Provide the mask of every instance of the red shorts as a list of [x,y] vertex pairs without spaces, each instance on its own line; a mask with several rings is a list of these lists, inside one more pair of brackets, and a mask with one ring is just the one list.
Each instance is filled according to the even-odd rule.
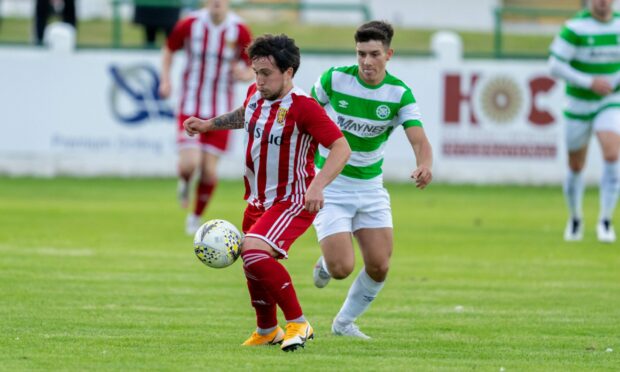
[[289,201],[283,201],[272,205],[269,209],[265,210],[250,205],[245,209],[242,229],[246,236],[258,238],[269,244],[272,248],[283,256],[287,258],[287,253],[292,243],[306,231],[312,223],[317,214],[311,213],[304,209],[303,205],[295,204]]
[[191,116],[180,114],[178,117],[177,143],[179,148],[194,147],[200,147],[202,151],[220,155],[228,149],[230,133],[230,130],[217,130],[206,133],[202,133],[198,136],[190,137],[186,132],[183,126],[183,122]]

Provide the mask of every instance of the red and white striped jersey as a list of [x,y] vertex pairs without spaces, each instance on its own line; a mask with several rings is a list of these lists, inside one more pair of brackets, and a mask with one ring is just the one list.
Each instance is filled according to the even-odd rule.
[[249,67],[251,63],[246,50],[251,41],[251,34],[248,28],[236,14],[229,12],[225,20],[219,25],[214,25],[206,8],[191,13],[187,18],[178,22],[167,40],[167,45],[170,50],[174,51],[184,48],[187,54],[187,64],[183,75],[182,94],[180,102],[180,113],[189,116],[194,116],[205,119],[226,113],[233,109],[233,89],[232,66],[240,61],[244,61]]
[[299,88],[295,87],[282,99],[271,101],[264,99],[256,89],[256,84],[251,84],[244,104],[245,110],[245,175],[244,179],[246,188],[245,201],[254,206],[267,209],[275,203],[284,200],[290,200],[294,203],[304,204],[304,195],[315,175],[314,158],[318,143],[327,147],[343,135],[338,127],[328,116],[318,103]]

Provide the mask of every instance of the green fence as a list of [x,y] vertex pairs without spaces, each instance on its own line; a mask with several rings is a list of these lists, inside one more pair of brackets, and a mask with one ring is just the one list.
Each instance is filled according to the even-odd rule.
[[548,53],[547,48],[543,51],[537,49],[541,48],[530,47],[527,51],[515,50],[506,50],[504,43],[504,19],[510,16],[528,19],[543,17],[557,18],[558,22],[558,29],[561,22],[574,16],[580,9],[571,10],[561,9],[527,8],[519,7],[499,7],[495,9],[494,16],[495,23],[494,26],[493,57],[498,58],[537,58],[546,57]]
[[[234,9],[251,9],[281,11],[281,10],[302,11],[311,10],[335,12],[360,12],[365,22],[372,18],[369,7],[363,3],[309,3],[297,2],[277,3],[232,2],[230,6]],[[204,0],[112,0],[113,14],[112,46],[115,48],[121,47],[122,33],[122,25],[120,13],[120,6],[124,4],[129,4],[149,6],[166,6],[175,7],[198,8],[204,3]]]

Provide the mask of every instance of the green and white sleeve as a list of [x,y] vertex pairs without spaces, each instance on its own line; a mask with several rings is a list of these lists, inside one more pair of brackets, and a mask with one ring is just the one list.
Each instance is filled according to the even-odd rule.
[[586,73],[579,71],[571,66],[571,62],[576,55],[579,38],[575,32],[565,25],[560,32],[555,38],[551,46],[550,51],[549,65],[552,75],[566,81],[579,87],[588,89],[592,86],[593,77]]

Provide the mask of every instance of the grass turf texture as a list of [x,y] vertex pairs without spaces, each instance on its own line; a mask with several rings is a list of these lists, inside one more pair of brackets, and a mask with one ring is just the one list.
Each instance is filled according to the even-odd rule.
[[[482,187],[433,185],[422,193],[410,185],[390,185],[395,223],[395,248],[388,283],[369,312],[358,321],[362,330],[374,338],[368,342],[331,336],[330,325],[354,276],[319,290],[312,286],[312,267],[319,253],[313,230],[308,231],[291,249],[291,257],[285,264],[293,278],[302,306],[316,333],[316,339],[292,355],[273,347],[243,348],[238,345],[250,334],[255,325],[240,261],[222,271],[205,267],[194,256],[190,238],[183,234],[184,212],[178,209],[174,197],[176,182],[171,179],[56,179],[0,178],[0,369],[5,370],[326,370],[507,370],[617,370],[620,363],[620,246],[597,244],[593,227],[598,203],[595,189],[589,189],[586,196],[586,237],[582,243],[566,244],[561,240],[566,215],[560,188],[508,187]],[[222,182],[207,213],[207,218],[223,218],[240,225],[243,207],[241,182]]]

